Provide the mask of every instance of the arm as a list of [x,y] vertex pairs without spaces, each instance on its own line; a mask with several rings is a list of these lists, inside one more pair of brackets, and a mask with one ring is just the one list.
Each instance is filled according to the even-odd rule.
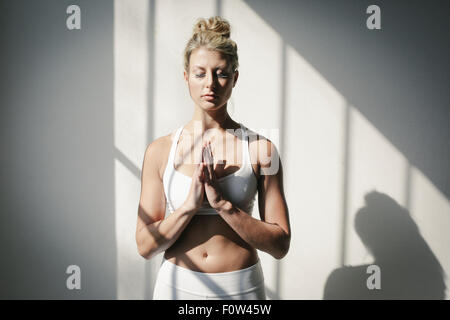
[[[255,248],[271,254],[275,259],[282,259],[287,253],[289,249],[291,236],[287,205],[284,194],[283,185],[283,174],[281,161],[276,150],[270,141],[266,140],[260,140],[259,143],[268,143],[267,150],[271,150],[267,156],[270,159],[257,159],[262,173],[258,180],[258,199],[260,216],[261,220],[256,219],[235,206],[226,199],[219,201],[217,210],[221,216],[242,239]],[[269,172],[271,161],[279,161],[279,168],[275,174]]]
[[139,254],[147,260],[170,247],[178,238],[193,217],[195,210],[188,209],[188,207],[183,205],[172,213],[171,215],[164,219],[165,213],[165,196],[162,179],[159,173],[163,145],[162,141],[158,139],[148,146],[144,156],[141,179],[141,190],[136,231],[136,241]]

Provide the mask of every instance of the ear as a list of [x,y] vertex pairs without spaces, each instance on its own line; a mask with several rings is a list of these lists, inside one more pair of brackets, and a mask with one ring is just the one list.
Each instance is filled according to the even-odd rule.
[[239,71],[237,69],[234,74],[234,79],[233,88],[234,88],[238,79],[239,75]]
[[189,77],[188,73],[184,70],[183,77],[184,75],[184,79],[187,85],[188,85],[188,77]]

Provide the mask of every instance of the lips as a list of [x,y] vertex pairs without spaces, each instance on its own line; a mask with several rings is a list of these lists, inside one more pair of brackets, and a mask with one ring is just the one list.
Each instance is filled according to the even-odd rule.
[[217,98],[218,97],[214,94],[204,94],[206,95],[202,95],[202,98],[206,100],[213,100]]

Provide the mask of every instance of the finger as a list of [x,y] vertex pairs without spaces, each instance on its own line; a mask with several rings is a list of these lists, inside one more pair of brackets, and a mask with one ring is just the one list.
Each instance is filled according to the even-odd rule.
[[209,142],[208,143],[206,147],[206,152],[208,160],[208,164],[211,165],[213,165],[213,159],[211,151],[211,146]]
[[203,161],[205,165],[205,169],[204,170],[206,178],[208,181],[209,175],[209,168],[208,170],[210,160],[209,157],[208,148],[208,144],[205,142],[203,145],[203,150],[202,154],[203,158]]
[[205,144],[202,145],[201,154],[201,158],[200,162],[203,163],[205,160]]
[[213,156],[210,142],[209,141],[208,148],[208,155],[210,159],[210,169],[209,167],[210,172],[210,176],[211,180],[213,180],[217,177],[215,177],[214,166],[214,160]]
[[206,143],[204,143],[202,149],[202,162],[208,163],[208,160],[207,147]]
[[198,165],[196,170],[197,176],[200,180],[201,182],[203,179],[203,163],[199,163],[199,165]]
[[213,168],[213,164],[210,157],[210,155],[209,151],[210,153],[209,144],[207,148],[207,153],[208,161],[207,165],[208,179],[211,180],[213,179],[213,173],[212,175]]
[[205,162],[202,162],[202,168],[203,178],[203,182],[208,183],[208,176],[209,174],[207,170],[207,166]]

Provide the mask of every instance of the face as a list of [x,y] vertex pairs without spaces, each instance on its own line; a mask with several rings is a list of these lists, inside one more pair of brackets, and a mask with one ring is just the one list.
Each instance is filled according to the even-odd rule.
[[221,53],[203,48],[199,48],[192,51],[189,63],[189,72],[184,71],[184,77],[190,93],[191,98],[194,100],[195,104],[204,110],[214,110],[218,109],[226,104],[231,95],[233,87],[235,86],[238,76],[238,71],[232,72],[226,59]]

